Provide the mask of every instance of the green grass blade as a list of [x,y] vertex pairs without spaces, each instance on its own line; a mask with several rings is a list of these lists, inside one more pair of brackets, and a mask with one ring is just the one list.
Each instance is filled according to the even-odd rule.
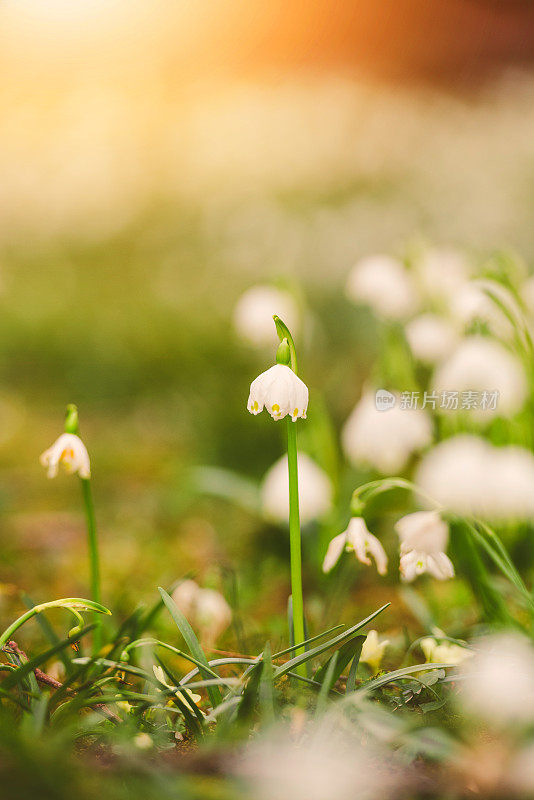
[[[183,614],[178,608],[170,596],[163,588],[159,587],[159,591],[165,605],[183,637],[191,653],[201,665],[199,668],[203,677],[207,677],[211,676],[212,671],[209,666],[208,661],[192,628]],[[211,687],[208,691],[211,703],[214,708],[221,703],[222,697],[218,687]]]
[[275,670],[274,678],[277,679],[290,671],[307,660],[316,657],[331,648],[344,642],[364,627],[390,605],[387,603],[360,622],[328,641],[291,659]]
[[327,668],[323,678],[317,701],[316,712],[316,717],[321,716],[326,709],[328,700],[329,693],[335,684],[338,661],[340,651],[336,651],[330,659],[329,659]]
[[60,650],[78,641],[94,629],[95,625],[92,624],[87,626],[80,631],[59,642],[57,645],[27,661],[16,670],[12,672],[3,680],[2,685],[5,691],[10,689],[50,658],[60,652]]

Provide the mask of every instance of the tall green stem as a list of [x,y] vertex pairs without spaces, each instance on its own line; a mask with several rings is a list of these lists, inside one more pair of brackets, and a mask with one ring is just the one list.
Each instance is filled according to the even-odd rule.
[[[297,424],[287,415],[288,459],[289,487],[289,518],[291,579],[294,642],[297,646],[305,640],[302,580],[300,520],[299,513],[298,477],[297,444]],[[305,665],[301,664],[297,669],[299,674],[306,675]],[[295,650],[295,655],[304,652],[304,648]]]
[[[96,529],[96,522],[90,482],[90,479],[80,478],[81,482],[82,492],[86,516],[90,570],[90,586],[92,599],[99,604],[101,600],[100,575],[100,571],[97,534]],[[102,637],[101,622],[97,614],[95,614],[95,620],[96,626],[93,633],[93,653],[95,654],[99,652],[101,645]]]

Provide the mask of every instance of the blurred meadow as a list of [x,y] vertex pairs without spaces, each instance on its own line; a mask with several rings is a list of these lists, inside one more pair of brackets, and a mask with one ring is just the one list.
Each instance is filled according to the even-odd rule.
[[[370,388],[409,389],[400,335],[346,295],[347,278],[354,264],[370,254],[387,253],[410,266],[433,251],[462,253],[478,275],[503,274],[519,285],[527,280],[534,257],[534,13],[530,3],[437,2],[433,14],[422,3],[406,0],[377,9],[370,3],[209,3],[109,0],[86,2],[7,0],[0,8],[0,452],[0,615],[6,623],[20,613],[23,595],[37,603],[56,598],[89,596],[84,520],[77,483],[65,475],[48,482],[38,457],[61,432],[65,405],[78,404],[81,436],[89,451],[101,551],[103,600],[117,625],[139,605],[149,608],[158,600],[157,586],[172,587],[185,576],[222,593],[233,610],[232,624],[213,646],[243,653],[261,652],[267,636],[284,648],[289,587],[287,526],[263,510],[259,485],[269,469],[285,453],[285,430],[265,413],[256,418],[245,411],[250,381],[273,364],[278,338],[257,347],[236,323],[236,306],[246,290],[257,285],[276,287],[293,299],[300,375],[311,391],[308,423],[299,423],[299,446],[328,476],[334,501],[303,530],[304,589],[309,625],[315,631],[363,617],[390,601],[385,628],[394,648],[422,636],[432,624],[456,637],[485,624],[475,586],[465,577],[407,587],[393,570],[382,580],[346,559],[334,580],[320,570],[329,540],[346,526],[353,489],[381,475],[398,473],[347,460],[340,443],[341,430],[363,392]],[[367,522],[392,553],[394,519],[418,506],[400,491],[372,506]],[[502,536],[527,580],[534,566],[531,523],[506,528]],[[500,420],[486,437],[497,444],[528,444],[533,425]],[[161,639],[176,629],[163,614],[156,623]],[[24,644],[41,643],[42,633],[35,627]],[[455,431],[436,421],[438,435]]]

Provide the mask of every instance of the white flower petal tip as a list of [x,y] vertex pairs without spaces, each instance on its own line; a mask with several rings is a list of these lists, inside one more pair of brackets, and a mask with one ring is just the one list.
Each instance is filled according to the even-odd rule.
[[258,376],[251,384],[247,407],[248,411],[254,415],[258,414],[265,408],[274,420],[279,420],[289,415],[294,422],[299,418],[306,419],[309,393],[307,387],[301,379],[287,365],[277,364]]
[[53,478],[57,476],[60,463],[68,474],[78,473],[79,477],[88,480],[91,476],[89,455],[86,448],[81,439],[75,434],[64,433],[57,439],[51,447],[41,454],[40,458],[40,462],[47,470],[47,478]]
[[325,573],[329,572],[336,564],[344,550],[354,552],[358,561],[369,567],[372,563],[369,554],[374,559],[377,570],[380,575],[387,574],[388,559],[383,547],[379,540],[368,530],[364,520],[360,517],[353,517],[345,531],[332,539],[324,559],[322,568]]

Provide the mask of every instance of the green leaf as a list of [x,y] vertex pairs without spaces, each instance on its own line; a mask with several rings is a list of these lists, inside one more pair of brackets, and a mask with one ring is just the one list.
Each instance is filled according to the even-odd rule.
[[64,648],[78,641],[95,628],[95,623],[87,626],[75,634],[61,641],[56,645],[44,652],[27,661],[17,669],[6,676],[2,683],[3,690],[7,690],[13,687],[42,664],[58,653]]
[[[165,605],[183,637],[191,653],[197,660],[201,674],[205,677],[212,675],[212,671],[209,666],[208,661],[193,630],[188,621],[167,592],[163,588],[159,587],[159,591]],[[211,703],[214,708],[221,703],[222,697],[218,687],[210,687],[208,691]]]
[[317,701],[316,716],[320,716],[326,709],[329,693],[335,684],[338,659],[340,651],[336,651],[326,664],[328,664],[323,678]]
[[391,682],[414,674],[420,672],[425,672],[431,670],[453,668],[455,664],[437,663],[423,663],[425,664],[414,665],[410,666],[386,673],[370,680],[356,691],[356,694],[363,694],[386,685]]
[[273,675],[274,673],[272,661],[270,643],[267,641],[265,645],[262,658],[264,666],[261,676],[259,691],[259,698],[262,717],[267,724],[271,724],[275,719],[275,700]]
[[360,622],[340,634],[332,639],[314,648],[296,656],[285,663],[275,670],[274,678],[276,679],[282,676],[304,662],[321,654],[332,647],[339,645],[347,640],[364,627],[375,618],[391,604],[387,603]]
[[337,651],[330,658],[326,663],[317,670],[314,676],[314,680],[322,684],[327,676],[330,666],[330,664],[335,654],[336,658],[336,667],[333,678],[333,686],[338,679],[351,660],[354,658],[358,664],[363,644],[366,638],[365,634],[354,637],[347,642]]

